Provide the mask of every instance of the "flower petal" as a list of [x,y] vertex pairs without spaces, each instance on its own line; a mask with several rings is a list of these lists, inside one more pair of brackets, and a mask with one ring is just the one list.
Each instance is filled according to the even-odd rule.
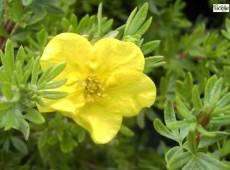
[[68,63],[61,77],[65,77],[69,72],[73,72],[74,71],[77,75],[77,72],[85,72],[86,66],[88,63],[89,56],[91,52],[92,48],[92,46],[88,40],[82,36],[72,33],[61,33],[53,38],[48,44],[44,50],[43,54],[40,60],[41,62],[41,67],[44,69],[48,67],[50,65],[64,62]]
[[132,116],[138,114],[141,109],[145,107],[149,107],[155,102],[156,94],[156,89],[155,85],[151,79],[147,76],[144,74],[140,72],[127,70],[121,70],[116,72],[108,79],[106,92],[108,93],[107,101],[106,102],[112,110],[120,110],[121,114],[124,116]]
[[107,107],[103,105],[99,105],[95,103],[88,103],[79,111],[80,112],[73,117],[72,117],[77,123],[89,131],[94,142],[99,144],[103,144],[109,142],[116,135],[120,128],[122,120],[122,116],[121,115],[117,113],[117,111]]
[[110,72],[120,68],[130,69],[142,72],[144,68],[144,57],[139,47],[133,43],[131,42],[125,42],[110,38],[104,38],[95,43],[93,47],[94,47],[94,53],[91,57],[97,58],[98,68],[96,72],[99,73],[104,74],[110,74]]
[[47,107],[44,107],[38,106],[39,111],[42,112],[46,112],[59,111],[65,115],[66,116],[71,117],[76,114],[77,114],[79,108],[83,107],[85,103],[85,102],[82,90],[81,88],[76,88],[75,90],[73,86],[71,87],[64,86],[64,87],[58,89],[61,91],[65,91],[69,92],[68,96],[65,97],[61,99],[56,100],[44,99],[42,100],[46,103]]
[[68,79],[67,83],[60,87],[55,89],[50,90],[50,91],[54,90],[55,91],[63,91],[68,93],[69,94],[65,97],[57,100],[43,99],[47,106],[48,107],[38,107],[40,112],[45,112],[60,111],[69,114],[69,116],[72,115],[76,113],[78,108],[82,107],[85,103],[83,92],[83,87],[79,85],[78,80],[74,74],[70,73],[68,77]]

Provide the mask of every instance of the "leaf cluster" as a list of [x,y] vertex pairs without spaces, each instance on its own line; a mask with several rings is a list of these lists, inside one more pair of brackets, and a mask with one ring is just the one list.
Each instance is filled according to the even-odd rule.
[[42,73],[39,62],[39,57],[34,59],[33,57],[29,58],[22,47],[20,47],[16,55],[14,55],[14,50],[11,41],[7,41],[6,45],[5,52],[0,52],[1,61],[2,65],[0,69],[0,113],[0,126],[4,128],[4,130],[9,130],[12,128],[16,129],[22,132],[25,138],[28,139],[30,130],[30,125],[29,127],[28,121],[33,123],[38,124],[44,123],[44,116],[35,109],[36,103],[41,106],[45,106],[45,104],[42,100],[43,98],[52,99],[58,99],[63,97],[67,95],[65,92],[51,91],[48,89],[53,89],[58,87],[64,84],[67,80],[51,81],[65,68],[65,63],[61,63],[57,65],[52,66],[47,69]]

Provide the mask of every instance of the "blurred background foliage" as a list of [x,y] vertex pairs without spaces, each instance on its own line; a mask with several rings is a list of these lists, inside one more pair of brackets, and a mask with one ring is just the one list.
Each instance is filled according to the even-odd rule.
[[[13,48],[15,54],[25,56],[21,64],[28,63],[32,57],[34,63],[41,54],[48,41],[55,35],[62,32],[74,32],[88,37],[93,40],[104,37],[113,37],[127,41],[132,41],[139,45],[146,57],[146,63],[145,72],[155,81],[157,88],[157,101],[152,107],[143,109],[137,117],[124,119],[120,132],[114,140],[105,145],[95,145],[91,140],[87,132],[70,120],[56,113],[42,114],[38,122],[27,116],[28,123],[23,122],[30,127],[30,135],[28,140],[24,140],[23,135],[19,132],[7,126],[8,122],[1,120],[0,126],[5,128],[0,131],[0,170],[38,170],[42,169],[67,170],[153,170],[176,169],[229,169],[230,153],[229,127],[230,121],[230,94],[229,90],[230,84],[229,74],[230,70],[230,28],[229,13],[212,13],[212,3],[227,3],[227,0],[210,1],[188,0],[129,0],[125,1],[119,0],[34,0],[0,0],[0,47],[7,57],[7,40],[11,40],[12,44],[8,45],[8,49]],[[142,13],[146,13],[147,17],[139,17],[136,24],[126,22],[132,11],[135,16],[139,15],[133,10],[137,7]],[[4,83],[0,83],[0,105],[6,95],[10,93]],[[40,103],[38,92],[30,88],[28,94],[33,94],[30,99]],[[0,72],[7,72],[4,68],[4,56],[2,52]],[[146,23],[141,31],[128,29],[127,25],[134,29],[140,22],[140,27]],[[19,105],[25,107],[34,107],[34,102],[29,103]],[[1,105],[0,114],[4,114],[5,105]],[[17,129],[23,132],[24,136],[28,133],[19,126]],[[100,16],[100,6],[98,11],[98,6],[102,2],[102,16]],[[34,69],[35,66],[27,67],[24,71]],[[40,73],[31,73],[31,80],[34,74],[40,75]],[[16,85],[24,94],[23,88]],[[29,110],[23,109],[21,115]],[[45,118],[45,122],[41,125],[43,118]],[[39,80],[32,83],[39,84]],[[24,48],[20,51],[21,44]],[[6,81],[0,78],[1,82]]]

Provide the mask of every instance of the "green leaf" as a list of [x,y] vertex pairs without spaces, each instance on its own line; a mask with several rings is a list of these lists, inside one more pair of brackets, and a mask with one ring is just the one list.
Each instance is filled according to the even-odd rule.
[[46,107],[46,105],[41,98],[42,97],[37,96],[35,99],[35,100],[37,103],[38,104],[43,107]]
[[192,89],[193,87],[193,78],[191,73],[189,72],[188,71],[185,82],[184,84],[187,89]]
[[68,93],[67,92],[55,91],[40,91],[37,93],[39,93],[41,97],[48,99],[60,99],[68,95]]
[[5,73],[9,78],[9,79],[13,77],[12,76],[14,69],[14,52],[13,48],[12,43],[9,39],[6,43],[5,51],[5,55],[1,54],[1,59],[3,67],[4,67]]
[[[96,15],[95,17],[94,15],[90,17],[87,25],[87,28],[84,29],[86,29],[88,34],[93,33],[91,32],[96,32],[95,28],[96,30],[95,24],[96,26],[96,18],[97,20]],[[104,31],[104,29],[101,30]]]
[[195,156],[196,157],[192,157],[188,163],[181,169],[183,170],[203,170],[204,168],[200,163],[197,157]]
[[12,109],[14,108],[10,109],[5,112],[3,117],[2,118],[1,123],[4,127],[4,130],[8,130],[12,128],[14,126],[15,122],[15,118],[14,109]]
[[39,80],[38,81],[38,89],[40,89],[44,88],[45,84],[52,80],[53,79],[61,73],[64,69],[66,65],[66,63],[59,63],[61,64],[57,64],[53,66],[48,67],[43,73]]
[[48,134],[47,135],[47,130],[43,131],[43,133],[39,136],[38,143],[38,148],[41,149],[47,144]]
[[133,131],[131,129],[124,125],[122,125],[120,129],[120,132],[124,135],[128,137],[131,137],[135,135]]
[[193,112],[190,112],[178,96],[177,95],[176,100],[178,113],[179,115],[188,120],[194,120],[195,119],[193,114],[191,113]]
[[113,23],[113,19],[109,19],[107,22],[103,23],[103,24],[102,28],[103,26],[102,32],[103,30],[103,34],[108,32],[110,30]]
[[70,23],[68,19],[66,18],[62,18],[61,24],[63,28],[63,30],[68,30],[70,26]]
[[82,36],[85,32],[85,29],[87,26],[89,18],[89,15],[85,15],[80,21],[77,28],[77,33],[81,34]]
[[207,168],[208,169],[214,169],[229,170],[229,165],[226,164],[216,159],[210,155],[203,153],[199,152],[197,156],[199,161],[202,166]]
[[196,111],[199,111],[202,107],[202,101],[201,100],[199,91],[198,86],[195,85],[192,90],[192,98],[193,106],[195,107]]
[[127,35],[132,35],[136,34],[139,28],[141,27],[145,20],[147,16],[148,8],[148,3],[145,3],[138,11],[134,17],[133,18],[131,22],[128,30],[127,31]]
[[118,36],[119,32],[120,31],[110,31],[109,33],[104,36],[104,38],[116,38]]
[[184,128],[182,127],[187,127],[192,124],[190,123],[192,122],[185,120],[180,120],[182,121],[171,122],[167,124],[167,127],[172,130],[175,129]]
[[34,61],[34,59],[32,56],[24,68],[23,80],[24,84],[26,84],[28,80],[28,79],[30,76],[32,72],[33,65]]
[[14,70],[14,77],[16,78],[16,82],[18,87],[20,86],[23,80],[23,77],[22,64],[20,61],[17,61],[16,64],[16,70]]
[[230,92],[229,92],[225,94],[223,94],[225,95],[221,97],[218,101],[216,105],[216,107],[214,111],[215,112],[219,112],[220,113],[224,112],[225,108],[228,109],[230,101]]
[[217,142],[218,141],[222,140],[228,137],[229,134],[223,133],[217,133],[216,136],[208,137],[210,136],[201,136],[201,140],[200,140],[198,148],[202,148],[207,147]]
[[229,34],[230,32],[230,20],[228,19],[226,19],[225,24],[226,29]]
[[6,81],[8,81],[8,79],[5,73],[1,70],[0,71],[0,80],[2,83]]
[[44,28],[42,29],[38,32],[36,33],[36,37],[38,41],[41,46],[45,46],[48,40],[48,34]]
[[23,119],[19,118],[18,117],[15,121],[14,128],[22,132],[24,136],[24,137],[27,141],[29,136],[30,131],[30,127],[28,123]]
[[144,55],[146,55],[152,52],[156,49],[157,49],[160,43],[160,40],[153,40],[155,41],[150,41],[146,43],[141,46],[141,49]]
[[166,162],[168,162],[174,157],[176,157],[174,156],[182,153],[183,153],[183,148],[179,147],[180,146],[176,146],[172,148],[166,153],[165,158]]
[[152,22],[152,17],[150,17],[140,28],[137,32],[137,34],[142,35],[148,30]]
[[9,39],[6,43],[5,52],[5,58],[6,56],[8,63],[7,61],[9,68],[10,66],[11,72],[13,72],[14,66],[14,51],[12,43]]
[[137,115],[137,123],[138,125],[142,130],[145,126],[145,116],[144,109],[140,110],[142,111]]
[[36,110],[37,109],[29,108],[29,106],[26,110],[26,115],[25,113],[24,118],[32,122],[33,123],[37,124],[41,124],[44,123],[45,120],[41,113]]
[[79,143],[83,142],[86,136],[86,131],[83,129],[82,128],[79,132],[77,138],[78,136],[78,141]]
[[63,79],[49,83],[46,84],[44,88],[45,89],[52,89],[57,88],[63,85],[67,82],[67,79]]
[[123,37],[127,36],[128,34],[129,36],[128,32],[130,28],[130,26],[137,11],[137,8],[135,8],[131,13],[128,18],[128,19],[126,23],[126,27],[125,28]]
[[225,38],[226,37],[229,41],[230,39],[230,32],[224,31],[226,30],[221,30],[221,32]]
[[230,20],[228,19],[226,19],[225,22],[225,26],[227,31],[223,30],[221,30],[221,32],[226,38],[230,40]]
[[13,108],[13,103],[8,102],[4,102],[0,101],[0,111],[5,111],[11,108],[12,106]]
[[211,125],[218,126],[225,126],[230,125],[230,115],[221,115],[217,117],[213,117],[210,122]]
[[[2,25],[0,24],[0,36],[7,38],[9,37],[9,34],[5,30]],[[0,12],[1,12],[1,6],[0,6]],[[0,3],[1,4],[1,2]],[[1,16],[0,16],[1,17]],[[0,21],[1,21],[1,20]],[[1,23],[1,22],[0,22]]]
[[14,95],[13,91],[12,90],[11,84],[7,82],[5,83],[3,83],[2,92],[4,96],[8,99],[12,99]]
[[216,132],[212,132],[214,131],[210,132],[205,129],[200,125],[197,126],[197,131],[201,133],[203,135],[209,137],[215,137],[216,136]]
[[169,123],[172,123],[177,121],[176,118],[176,117],[173,106],[172,102],[168,99],[166,102],[164,112],[164,118],[166,126],[168,126]]
[[74,147],[75,147],[79,144],[74,140],[73,140],[70,133],[66,132],[65,132],[62,137],[62,140],[60,145],[62,152],[67,153],[72,151]]
[[55,78],[57,76],[63,71],[66,66],[66,63],[59,63],[61,64],[54,65],[51,70],[48,76],[47,77],[46,81],[48,82]]
[[31,46],[37,49],[40,49],[41,48],[37,41],[34,40],[31,36],[27,36],[27,40],[30,44]]
[[187,138],[188,144],[189,149],[191,153],[195,154],[197,149],[196,139],[196,135],[194,131],[189,131]]
[[228,139],[229,140],[224,140],[223,142],[223,146],[220,150],[221,156],[223,156],[221,157],[226,156],[230,154],[230,140]]
[[162,56],[151,56],[153,57],[149,57],[145,58],[145,69],[151,68],[155,68],[163,65],[164,63],[165,65],[165,62],[161,62],[161,59],[162,61],[164,57]]
[[156,131],[163,136],[164,136],[175,141],[178,141],[178,138],[164,126],[164,124],[157,118],[155,119],[153,124]]
[[209,78],[205,87],[204,103],[205,105],[208,104],[213,104],[213,102],[215,102],[219,99],[222,87],[223,79],[219,79],[218,81],[216,76],[211,76],[213,77]]
[[40,60],[40,57],[37,57],[34,62],[32,69],[32,71],[31,75],[32,73],[31,78],[31,84],[36,84],[37,82],[38,76],[40,72],[40,62],[39,64]]
[[192,157],[192,154],[188,152],[181,152],[183,153],[179,153],[174,156],[174,157],[170,159],[167,165],[167,168],[170,169],[179,169],[185,165]]
[[[7,1],[2,1],[4,0],[0,1],[0,26],[1,28],[2,24],[4,18],[5,8],[5,2]],[[1,35],[1,34],[0,33],[0,35]]]
[[98,32],[97,33],[99,37],[102,37],[102,3],[100,3],[98,7],[97,22],[98,20]]
[[19,62],[24,63],[24,62],[27,57],[27,53],[26,55],[25,50],[21,45],[18,50],[15,59],[16,57],[16,61],[21,61]]
[[25,142],[18,138],[12,136],[11,138],[10,138],[12,143],[16,150],[23,154],[23,155],[27,155],[28,153],[28,149],[26,144],[25,143]]
[[72,24],[75,29],[77,27],[78,19],[76,15],[72,14],[71,15],[70,20],[71,26]]

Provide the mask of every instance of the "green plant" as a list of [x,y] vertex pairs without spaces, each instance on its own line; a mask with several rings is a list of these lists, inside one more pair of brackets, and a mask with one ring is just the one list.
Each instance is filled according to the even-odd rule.
[[[201,15],[196,21],[189,21],[185,14],[186,2],[179,0],[174,1],[166,0],[136,0],[131,3],[122,1],[111,2],[107,0],[98,1],[32,0],[0,0],[0,128],[0,169],[7,170],[47,169],[108,170],[158,170],[169,169],[228,170],[230,166],[230,142],[229,137],[230,111],[230,93],[229,89],[230,81],[229,75],[230,69],[230,28],[229,13],[219,14],[225,20],[218,27],[214,27],[213,18]],[[40,59],[47,44],[54,36],[64,32],[76,33],[84,37],[93,44],[104,38],[112,38],[136,44],[140,49],[145,57],[145,65],[144,72],[155,82],[157,89],[156,103],[150,108],[143,108],[136,117],[124,118],[119,133],[109,144],[99,145],[93,143],[86,130],[72,120],[53,110],[48,113],[41,113],[36,109],[46,105],[46,99],[58,100],[68,95],[65,91],[54,90],[67,83],[67,79],[56,80],[57,76],[65,69],[66,63],[60,63],[51,66],[44,70],[40,68]],[[208,8],[212,9],[213,2],[210,0]],[[210,24],[203,23],[204,19]]]

